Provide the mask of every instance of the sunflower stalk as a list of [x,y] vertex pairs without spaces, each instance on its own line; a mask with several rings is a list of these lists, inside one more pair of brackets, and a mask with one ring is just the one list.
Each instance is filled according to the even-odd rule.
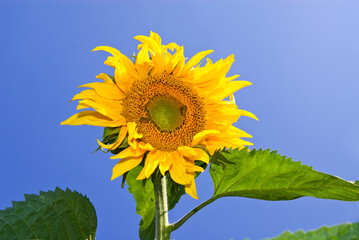
[[[170,225],[168,219],[168,207],[166,179],[166,176],[160,177],[162,178],[157,177],[155,182],[154,180],[154,190],[156,203],[155,220],[155,239],[158,240],[169,240],[171,231],[170,230]],[[159,174],[157,174],[157,176],[162,176]]]

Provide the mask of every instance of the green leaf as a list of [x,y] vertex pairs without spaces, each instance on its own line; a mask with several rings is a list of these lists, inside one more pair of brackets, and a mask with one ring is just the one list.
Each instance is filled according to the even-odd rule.
[[152,222],[150,224],[146,229],[142,229],[142,231],[140,228],[139,235],[140,239],[143,240],[155,240],[155,219],[153,218]]
[[[140,165],[128,172],[126,179],[127,183],[129,187],[129,192],[133,193],[136,203],[136,211],[142,218],[140,224],[140,228],[139,235],[141,240],[153,240],[155,237],[155,202],[154,189],[153,184],[151,178],[144,180],[136,180],[136,178],[141,171],[143,167]],[[180,199],[185,193],[184,186],[175,183],[170,177],[167,173],[167,186],[168,206],[169,210],[173,209]],[[161,174],[158,171],[157,174]]]
[[147,238],[141,237],[141,239],[154,239],[155,234],[154,229],[149,228],[154,219],[155,215],[155,203],[154,188],[151,179],[145,180],[136,180],[136,178],[142,170],[143,166],[137,166],[137,167],[128,172],[126,179],[129,187],[129,192],[133,194],[136,202],[136,211],[142,218],[140,224],[140,236],[143,231],[147,230],[146,236],[153,236],[153,238]]
[[249,152],[245,149],[241,150],[236,149],[234,150],[224,150],[216,152],[213,156],[210,168],[210,172],[214,185],[215,192],[213,197],[217,198],[229,196],[237,196],[267,200],[290,200],[306,196],[327,199],[331,199],[347,201],[359,201],[359,186],[355,184],[327,174],[315,171],[310,167],[303,165],[299,162],[294,162],[290,159],[269,150],[253,150]]
[[276,237],[269,239],[272,240],[324,240],[331,239],[333,240],[346,239],[350,240],[359,239],[359,223],[355,223],[351,224],[347,223],[348,224],[343,224],[330,227],[325,226],[320,228],[316,230],[305,232],[301,230],[294,233],[287,231]]
[[72,239],[95,239],[97,224],[97,219],[95,209],[87,197],[75,191],[71,192],[68,188],[64,191],[57,187],[54,192],[40,192],[39,196],[33,194],[29,195],[25,194],[25,201],[18,202],[12,201],[13,207],[8,208],[0,211],[0,239],[59,239],[63,240]]

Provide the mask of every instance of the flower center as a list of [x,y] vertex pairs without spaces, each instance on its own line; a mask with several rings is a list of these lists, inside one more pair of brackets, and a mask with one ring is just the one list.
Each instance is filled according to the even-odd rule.
[[155,148],[164,151],[174,151],[181,146],[190,146],[194,135],[204,130],[206,123],[206,114],[203,99],[185,82],[166,74],[151,76],[146,79],[139,80],[135,80],[123,101],[123,109],[122,114],[126,119],[127,122],[135,122],[138,126],[138,132],[143,134],[142,142],[149,143]]
[[184,105],[182,105],[174,99],[163,97],[161,96],[154,100],[149,104],[147,109],[150,117],[158,128],[164,131],[169,131],[173,130],[178,127],[183,123],[184,117],[181,113],[181,109],[183,109]]

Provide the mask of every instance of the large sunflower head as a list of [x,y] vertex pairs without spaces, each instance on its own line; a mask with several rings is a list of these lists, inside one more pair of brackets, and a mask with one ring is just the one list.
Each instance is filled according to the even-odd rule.
[[257,119],[252,113],[238,109],[233,96],[234,92],[252,83],[246,81],[234,81],[239,75],[228,77],[226,75],[234,61],[233,55],[213,63],[208,57],[204,66],[200,66],[202,61],[212,50],[200,52],[187,61],[184,56],[183,47],[173,43],[162,45],[161,37],[152,31],[149,36],[136,36],[135,39],[141,42],[138,46],[139,51],[132,61],[116,49],[106,46],[97,47],[93,51],[103,50],[113,55],[108,57],[105,63],[115,69],[113,77],[103,73],[99,74],[96,78],[104,81],[91,83],[79,86],[89,88],[74,96],[73,100],[80,100],[77,109],[93,108],[78,113],[63,122],[62,125],[89,125],[100,126],[116,130],[116,138],[108,144],[98,141],[99,145],[103,148],[119,152],[111,159],[121,159],[113,168],[112,180],[116,178],[137,166],[143,161],[144,166],[137,179],[147,179],[158,169],[163,176],[168,171],[173,181],[184,186],[186,191],[192,197],[197,198],[195,183],[195,172],[202,172],[203,168],[194,163],[198,160],[208,164],[209,158],[217,149],[226,148],[243,148],[251,143],[241,139],[252,136],[231,125],[241,116],[245,116]]

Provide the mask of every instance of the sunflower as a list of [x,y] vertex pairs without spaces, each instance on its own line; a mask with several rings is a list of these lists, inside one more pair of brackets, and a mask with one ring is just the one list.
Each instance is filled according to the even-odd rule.
[[195,172],[202,172],[203,168],[195,164],[195,161],[201,161],[208,164],[209,158],[216,150],[223,148],[242,148],[253,144],[240,138],[251,138],[249,134],[233,126],[240,116],[247,116],[258,120],[253,114],[247,111],[238,109],[234,99],[233,93],[242,88],[252,84],[247,81],[234,81],[239,75],[228,77],[226,75],[234,61],[233,55],[213,63],[208,57],[204,66],[200,63],[212,50],[199,52],[186,62],[183,46],[172,43],[163,46],[159,34],[151,32],[149,36],[136,36],[135,39],[141,42],[138,46],[139,51],[132,61],[115,48],[104,46],[97,47],[91,51],[103,50],[111,54],[104,63],[114,68],[114,77],[102,73],[95,77],[104,81],[89,83],[81,86],[87,89],[74,96],[73,100],[79,100],[77,110],[89,108],[93,109],[80,112],[67,119],[61,125],[89,125],[119,128],[117,139],[110,144],[105,144],[97,140],[102,149],[115,150],[126,140],[128,147],[110,158],[121,159],[113,168],[112,180],[134,168],[143,161],[144,166],[137,179],[148,179],[158,168],[163,176],[168,171],[173,181],[184,186],[187,193],[198,200],[195,183]]

